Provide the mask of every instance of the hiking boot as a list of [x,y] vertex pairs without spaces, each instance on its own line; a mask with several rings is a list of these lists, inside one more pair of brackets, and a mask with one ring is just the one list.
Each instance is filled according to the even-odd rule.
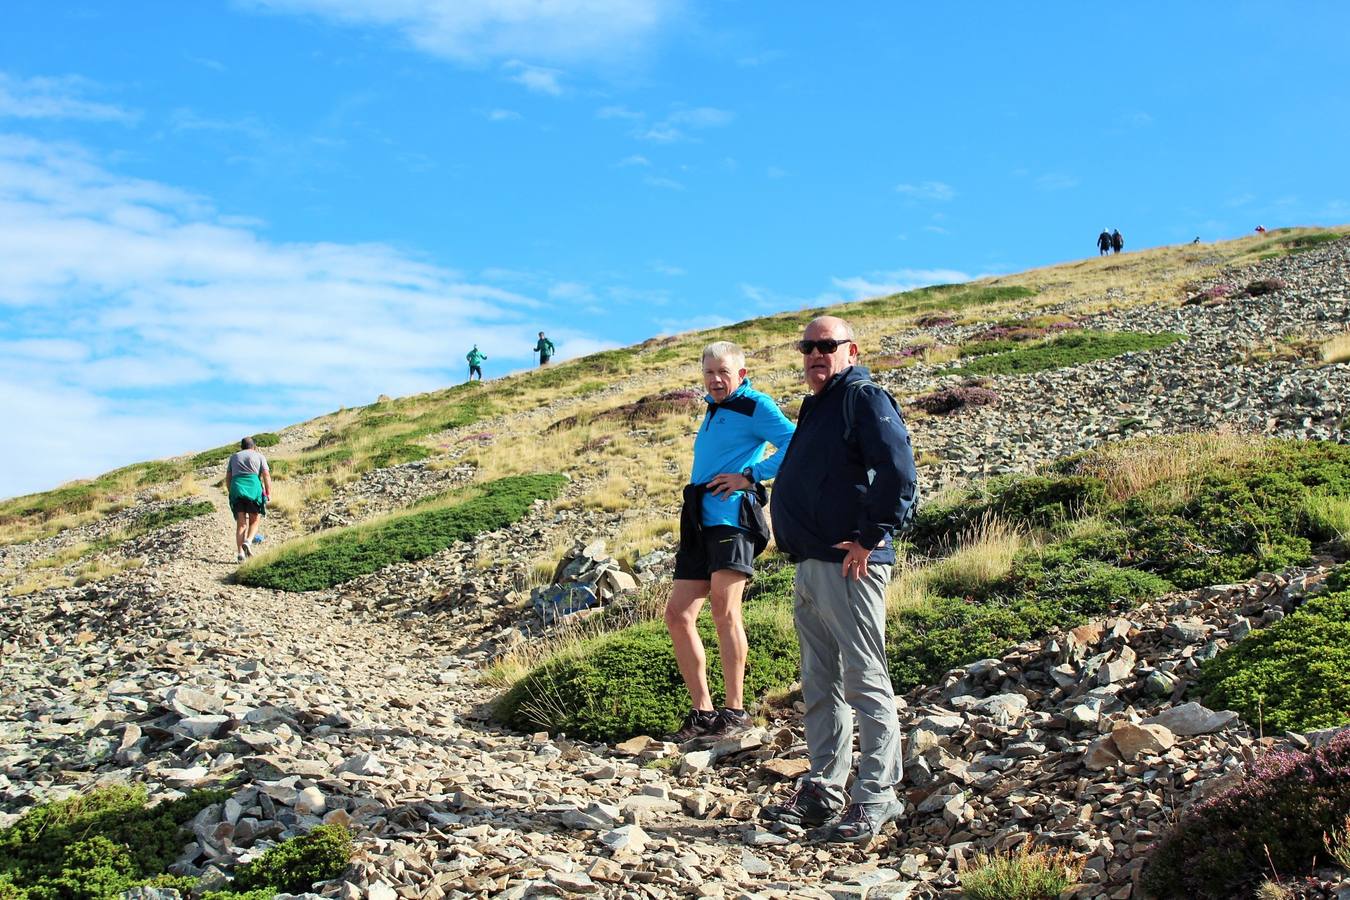
[[896,818],[903,812],[904,806],[899,800],[867,804],[856,803],[850,804],[841,820],[835,825],[828,838],[829,843],[865,843],[878,835],[885,824]]
[[728,708],[722,708],[717,713],[712,727],[702,736],[706,738],[719,739],[736,735],[749,728],[752,719],[743,709],[735,710]]
[[718,722],[718,715],[715,711],[691,709],[684,720],[680,729],[669,735],[668,740],[680,744],[699,738],[706,737]]
[[242,556],[251,558],[253,554],[251,549],[248,543],[245,543],[242,549]]
[[822,825],[834,818],[840,810],[840,806],[831,800],[819,784],[805,780],[796,791],[783,803],[765,806],[760,812],[761,818],[770,821],[805,827],[814,827]]

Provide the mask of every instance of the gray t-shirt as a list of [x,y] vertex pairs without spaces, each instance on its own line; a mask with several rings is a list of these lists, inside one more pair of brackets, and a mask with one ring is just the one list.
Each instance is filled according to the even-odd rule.
[[231,477],[250,474],[259,475],[264,472],[270,473],[267,462],[262,453],[255,449],[239,450],[230,456],[227,466],[227,474]]

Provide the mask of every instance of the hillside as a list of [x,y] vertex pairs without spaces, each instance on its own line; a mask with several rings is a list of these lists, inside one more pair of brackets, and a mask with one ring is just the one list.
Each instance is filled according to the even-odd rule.
[[[959,870],[976,852],[1033,843],[1066,851],[1086,867],[1076,897],[1134,896],[1152,845],[1193,801],[1235,781],[1243,760],[1334,740],[1302,734],[1350,723],[1350,707],[1307,690],[1290,710],[1237,679],[1212,688],[1235,712],[1220,723],[1178,724],[1206,662],[1324,604],[1315,632],[1328,654],[1350,654],[1326,592],[1342,591],[1350,528],[1350,241],[1338,232],[1287,230],[1256,238],[1096,258],[964,285],[930,288],[830,309],[855,324],[865,366],[906,405],[929,516],[914,539],[909,572],[895,584],[894,677],[905,680],[908,819],[870,851],[821,849],[805,835],[759,829],[753,815],[803,762],[790,675],[764,699],[759,730],[708,758],[679,758],[674,747],[555,727],[576,712],[562,693],[536,692],[524,717],[513,718],[492,705],[549,659],[568,659],[646,627],[665,599],[677,505],[702,404],[696,362],[708,340],[735,339],[748,350],[751,379],[793,415],[801,398],[800,357],[790,345],[815,309],[660,339],[521,375],[343,410],[282,430],[264,443],[277,483],[263,553],[237,568],[221,481],[228,447],[128,467],[93,480],[1,503],[0,828],[42,803],[109,785],[139,785],[160,802],[219,787],[186,816],[195,837],[168,841],[160,869],[216,887],[265,848],[323,822],[352,828],[353,867],[326,873],[325,896],[958,896]],[[1026,552],[1047,572],[1049,551],[1070,541],[1069,562],[1085,559],[1094,528],[1138,526],[1130,501],[1145,495],[1187,538],[1107,564],[1133,580],[1071,610],[1049,575],[1026,576]],[[528,601],[570,547],[599,540],[636,572],[641,589],[585,622],[545,628]],[[1059,485],[1065,459],[1098,463],[1120,504],[1011,512],[1020,474]],[[999,537],[975,509],[997,511],[1013,537],[988,579],[961,582]],[[133,868],[85,846],[82,865],[110,884],[133,884]],[[1166,746],[1125,748],[1126,731],[1152,716],[1169,723]],[[781,632],[773,576],[761,579],[766,636]],[[1006,603],[1010,616],[979,621],[981,643],[961,623]],[[617,686],[613,708],[626,704],[637,682]],[[1017,576],[1016,596],[991,588]]]

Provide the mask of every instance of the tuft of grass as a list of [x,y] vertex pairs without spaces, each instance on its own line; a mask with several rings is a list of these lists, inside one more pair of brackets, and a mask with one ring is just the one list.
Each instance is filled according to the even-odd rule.
[[1059,472],[1076,474],[1097,479],[1103,484],[1106,497],[1117,502],[1141,495],[1158,484],[1172,485],[1174,490],[1165,493],[1174,503],[1190,500],[1202,474],[1219,467],[1230,468],[1255,461],[1267,447],[1249,436],[1223,430],[1143,438],[1108,444],[1094,450],[1066,458],[1054,467]]
[[1306,499],[1304,506],[1305,514],[1314,531],[1330,539],[1350,542],[1350,497],[1338,496],[1322,492],[1311,493]]
[[1350,331],[1330,338],[1321,344],[1320,351],[1322,362],[1326,364],[1334,364],[1350,362]]
[[1184,335],[1173,333],[1109,332],[1084,331],[1066,334],[1027,346],[977,357],[957,370],[961,373],[978,375],[1025,374],[1072,366],[1115,357],[1126,353],[1156,350],[1184,339]]
[[1073,886],[1081,874],[1084,863],[1065,850],[1043,851],[1034,849],[1030,841],[1025,841],[1015,850],[999,853],[977,853],[959,874],[960,884],[965,897],[975,900],[1052,900]]
[[554,499],[566,481],[563,475],[547,474],[509,477],[483,485],[478,495],[457,504],[446,504],[333,531],[285,545],[265,557],[248,562],[237,571],[238,581],[244,585],[290,591],[316,590],[333,586],[395,563],[419,560],[475,535],[511,524],[521,518],[537,499]]
[[1014,559],[1026,544],[1026,534],[1014,524],[994,514],[987,514],[960,536],[958,549],[927,571],[927,587],[934,592],[956,597],[983,596],[989,586],[1006,578],[1011,570]]
[[1338,828],[1333,827],[1330,831],[1324,834],[1324,844],[1329,854],[1343,870],[1350,873],[1350,814],[1347,814],[1342,825]]

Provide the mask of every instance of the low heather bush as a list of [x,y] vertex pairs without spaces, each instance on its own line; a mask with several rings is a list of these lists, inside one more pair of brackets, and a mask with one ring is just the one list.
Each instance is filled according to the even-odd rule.
[[949,326],[956,322],[956,318],[950,315],[943,313],[924,314],[915,320],[915,326],[922,328],[937,328]]
[[1026,374],[1071,366],[1114,357],[1127,353],[1148,351],[1161,348],[1183,339],[1183,335],[1170,333],[1072,331],[1021,348],[981,355],[965,364],[960,371],[964,373],[986,375],[1009,374]]
[[[589,421],[620,421],[630,426],[640,422],[656,421],[672,414],[691,415],[704,409],[704,392],[694,389],[679,389],[641,397],[635,401],[604,410],[589,417]],[[573,427],[581,421],[576,415],[563,418],[548,427],[545,432],[552,432]]]
[[1286,288],[1286,282],[1282,279],[1278,277],[1269,277],[1271,278],[1258,279],[1248,283],[1245,289],[1246,293],[1251,296],[1259,296],[1276,292]]
[[919,396],[910,401],[910,406],[931,414],[944,415],[952,413],[967,406],[982,406],[996,404],[1001,398],[996,392],[986,388],[965,386],[943,389]]
[[348,865],[352,852],[351,834],[341,825],[323,825],[315,828],[306,834],[283,842],[269,849],[261,857],[237,870],[230,887],[236,890],[268,889],[270,896],[277,893],[303,893],[309,891],[314,882],[330,880],[341,875]]
[[1306,754],[1298,752],[1271,753],[1258,760],[1244,782],[1192,806],[1156,848],[1148,861],[1143,877],[1143,885],[1161,898],[1194,898],[1198,900],[1225,900],[1247,894],[1271,868],[1285,878],[1308,874],[1325,857],[1324,836],[1342,826],[1350,812],[1350,730],[1344,730],[1325,745]]

